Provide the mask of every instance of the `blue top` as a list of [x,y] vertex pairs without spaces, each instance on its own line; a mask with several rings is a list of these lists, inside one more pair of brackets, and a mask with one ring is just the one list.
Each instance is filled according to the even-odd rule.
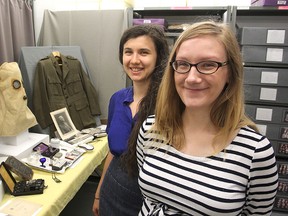
[[129,105],[133,100],[133,87],[127,87],[129,88],[122,89],[113,94],[110,99],[108,111],[108,121],[106,131],[108,135],[108,140],[110,151],[114,156],[119,156],[127,150],[128,143],[128,139],[136,119],[136,114],[132,119],[132,114]]

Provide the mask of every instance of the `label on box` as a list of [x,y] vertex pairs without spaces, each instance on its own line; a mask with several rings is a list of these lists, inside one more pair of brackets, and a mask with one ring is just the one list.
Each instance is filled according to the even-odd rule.
[[262,71],[261,76],[261,83],[277,84],[278,82],[278,72],[272,72],[266,71]]
[[271,88],[261,88],[260,93],[260,99],[263,100],[268,100],[275,101],[277,96],[277,89]]
[[165,19],[160,19],[148,18],[150,19],[146,18],[148,19],[133,19],[133,25],[149,24],[156,24],[162,26],[163,28],[166,27],[167,23],[166,23]]
[[266,61],[270,61],[281,62],[283,61],[283,49],[279,48],[267,48],[266,57]]
[[273,43],[284,44],[285,38],[285,30],[268,30],[267,35],[267,43]]
[[256,120],[271,121],[272,119],[273,109],[263,108],[257,108],[256,111]]

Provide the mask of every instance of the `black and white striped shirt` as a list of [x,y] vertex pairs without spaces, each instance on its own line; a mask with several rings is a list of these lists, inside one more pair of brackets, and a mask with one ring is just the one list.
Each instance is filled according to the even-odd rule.
[[[144,201],[140,214],[144,216],[153,215],[191,215],[195,216],[202,215],[224,216],[237,215],[270,215],[273,205],[277,189],[278,181],[277,167],[273,149],[268,139],[247,127],[242,127],[235,138],[225,150],[214,156],[206,157],[197,157],[181,153],[171,146],[162,144],[160,139],[156,139],[156,134],[148,131],[154,122],[154,116],[150,116],[144,123],[139,133],[137,144],[137,157],[139,168],[139,185],[144,197]],[[156,149],[152,147],[159,147]]]

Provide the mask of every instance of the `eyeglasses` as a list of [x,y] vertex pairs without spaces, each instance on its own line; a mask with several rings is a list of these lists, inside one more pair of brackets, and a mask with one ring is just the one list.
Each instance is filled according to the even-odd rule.
[[171,65],[176,72],[181,74],[188,73],[191,69],[194,65],[195,66],[198,72],[202,74],[212,74],[216,72],[219,68],[224,66],[228,64],[228,62],[207,61],[203,61],[195,64],[192,64],[188,62],[180,60],[177,60],[173,62],[170,62]]

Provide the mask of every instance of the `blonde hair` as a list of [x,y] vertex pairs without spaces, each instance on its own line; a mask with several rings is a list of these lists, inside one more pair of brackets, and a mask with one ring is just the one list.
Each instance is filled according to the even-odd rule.
[[[229,74],[229,80],[227,85],[214,103],[210,115],[211,120],[219,132],[218,132],[213,141],[215,150],[218,151],[224,148],[226,145],[231,133],[243,126],[247,125],[257,131],[256,125],[245,115],[244,108],[243,75],[243,66],[241,53],[238,42],[233,31],[231,30],[227,24],[214,22],[215,21],[203,21],[192,25],[181,34],[175,43],[168,60],[169,62],[173,62],[175,59],[177,51],[183,42],[192,38],[208,35],[215,36],[225,47],[227,57]],[[182,114],[185,108],[184,104],[181,100],[176,90],[174,76],[174,71],[170,64],[167,64],[157,97],[156,109],[155,113],[156,117],[155,123],[152,129],[157,131],[162,136],[166,139],[166,142],[172,144],[176,149],[180,149],[183,144],[185,139],[182,127]],[[214,145],[218,142],[217,146]]]

